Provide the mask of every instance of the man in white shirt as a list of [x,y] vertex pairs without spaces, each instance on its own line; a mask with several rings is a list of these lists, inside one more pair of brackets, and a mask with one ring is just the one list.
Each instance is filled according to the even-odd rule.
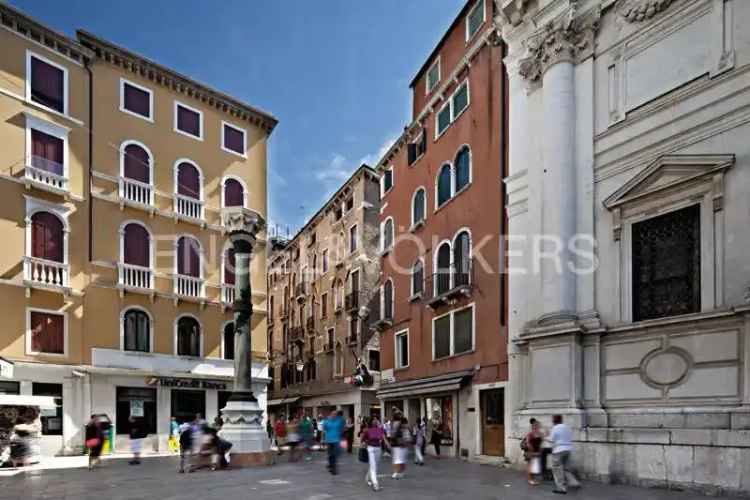
[[556,487],[554,492],[560,494],[566,494],[568,484],[572,487],[577,487],[581,485],[578,481],[568,469],[573,448],[572,441],[573,436],[571,428],[563,423],[563,419],[561,415],[553,415],[553,427],[550,437],[553,445],[552,454],[552,468]]

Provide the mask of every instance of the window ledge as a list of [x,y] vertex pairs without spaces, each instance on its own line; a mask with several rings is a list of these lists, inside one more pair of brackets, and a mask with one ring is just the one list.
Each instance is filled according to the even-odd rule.
[[147,117],[135,112],[131,111],[126,108],[121,106],[119,109],[122,113],[135,117],[150,123],[154,125],[154,121],[153,117]]
[[413,233],[417,232],[420,228],[424,227],[426,223],[424,218],[412,224],[409,230],[412,234]]
[[404,366],[395,368],[394,369],[395,372],[408,370],[409,369],[409,365]]
[[411,164],[408,164],[409,167],[412,167],[418,163],[420,159],[422,159],[425,155],[425,153],[423,153],[417,157],[416,158]]
[[460,357],[474,354],[476,351],[476,349],[471,349],[471,350],[460,353],[433,359],[431,363],[436,363],[451,359],[458,358]]
[[452,195],[450,199],[446,201],[441,205],[436,208],[433,213],[436,213],[441,210],[448,205],[460,195],[467,191],[472,185],[472,180],[464,186],[454,194]]
[[84,126],[84,122],[69,115],[35,102],[25,97],[8,90],[0,87],[0,94],[2,94],[16,99],[24,103],[29,106],[44,112],[49,113],[55,116],[66,120],[80,127]]
[[410,296],[408,300],[411,302],[414,302],[422,299],[423,298],[423,294],[421,291]]

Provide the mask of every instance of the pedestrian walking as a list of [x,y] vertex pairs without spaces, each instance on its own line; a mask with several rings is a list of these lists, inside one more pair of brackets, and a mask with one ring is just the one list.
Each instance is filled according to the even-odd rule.
[[287,428],[285,420],[285,417],[282,413],[276,421],[274,428],[274,433],[276,437],[276,441],[279,457],[284,453],[282,447],[286,442],[287,432]]
[[319,444],[325,442],[323,441],[324,425],[325,419],[322,413],[319,413],[317,420],[317,435],[316,439]]
[[345,423],[343,417],[343,413],[334,409],[324,423],[324,439],[327,446],[328,456],[328,470],[333,475],[338,474],[337,462],[340,451],[340,443],[344,429]]
[[147,431],[140,419],[131,416],[129,419],[130,431],[129,433],[131,450],[133,457],[129,462],[130,465],[139,465],[142,448],[143,439],[147,437]]
[[535,476],[542,473],[541,460],[541,453],[544,436],[541,431],[539,422],[534,418],[530,418],[531,431],[523,438],[521,447],[524,452],[524,456],[527,463],[527,467],[528,483],[533,486],[541,484],[536,480]]
[[287,443],[289,447],[289,462],[294,462],[298,460],[298,447],[300,443],[300,435],[298,431],[299,420],[296,415],[289,420],[286,427],[287,437]]
[[418,418],[412,432],[414,436],[415,442],[414,450],[415,452],[415,464],[422,466],[424,465],[424,451],[426,440],[426,425],[424,419]]
[[580,484],[570,470],[572,449],[572,430],[567,424],[563,423],[563,419],[562,415],[553,415],[553,427],[550,437],[553,444],[552,457],[552,466],[555,485],[554,493],[563,494],[567,494],[567,486],[579,488]]
[[301,440],[302,452],[304,456],[304,460],[308,461],[312,460],[311,454],[314,440],[314,428],[312,419],[306,415],[300,422],[298,426],[298,430]]
[[352,452],[354,437],[354,423],[350,416],[349,418],[346,419],[345,429],[345,433],[344,435],[346,443],[347,453],[351,454]]
[[391,426],[391,432],[388,438],[390,444],[393,467],[392,479],[402,479],[404,475],[409,447],[412,441],[411,434],[406,417],[396,408],[394,408]]
[[441,445],[443,437],[443,424],[440,415],[436,413],[430,421],[428,432],[430,436],[430,443],[433,444],[436,456],[436,458],[441,459]]
[[380,490],[378,479],[378,466],[380,462],[382,453],[382,446],[388,446],[383,429],[377,417],[373,417],[368,421],[363,421],[363,426],[367,426],[362,435],[362,443],[367,446],[368,464],[368,471],[366,477],[366,482],[375,491]]
[[91,469],[100,463],[100,457],[104,442],[104,438],[101,424],[98,417],[92,414],[91,417],[85,428],[85,444],[89,451],[89,456],[88,467]]
[[179,472],[184,474],[187,465],[190,469],[190,463],[193,447],[193,429],[190,424],[184,423],[180,428],[179,440],[180,452],[180,465]]

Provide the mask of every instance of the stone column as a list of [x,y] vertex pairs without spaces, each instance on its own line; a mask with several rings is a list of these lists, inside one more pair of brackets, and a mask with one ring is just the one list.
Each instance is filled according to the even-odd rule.
[[257,234],[264,226],[264,221],[256,212],[243,208],[225,209],[223,216],[224,225],[227,229],[235,254],[235,299],[233,305],[235,333],[234,388],[226,407],[222,411],[224,425],[220,433],[221,437],[232,443],[231,458],[232,465],[241,467],[246,466],[270,464],[272,459],[270,452],[270,444],[263,424],[263,411],[252,392],[251,367],[252,342],[251,337],[252,301],[250,278],[250,261]]

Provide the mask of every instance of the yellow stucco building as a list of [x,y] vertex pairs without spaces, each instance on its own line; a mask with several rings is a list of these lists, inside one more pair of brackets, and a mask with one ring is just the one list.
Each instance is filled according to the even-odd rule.
[[[180,422],[200,413],[213,420],[232,389],[233,328],[230,306],[233,296],[233,259],[221,218],[223,208],[241,206],[266,218],[266,170],[267,140],[277,122],[273,116],[87,32],[79,31],[75,40],[56,33],[13,8],[0,3],[0,144],[0,236],[4,250],[0,254],[0,356],[12,367],[0,379],[0,393],[55,396],[60,408],[43,416],[43,452],[74,453],[83,445],[83,427],[91,414],[104,413],[114,422],[115,436],[126,438],[129,416],[141,417],[150,431],[152,448],[165,449],[172,416]],[[254,391],[264,405],[267,374],[265,235],[261,234],[252,262]]]

